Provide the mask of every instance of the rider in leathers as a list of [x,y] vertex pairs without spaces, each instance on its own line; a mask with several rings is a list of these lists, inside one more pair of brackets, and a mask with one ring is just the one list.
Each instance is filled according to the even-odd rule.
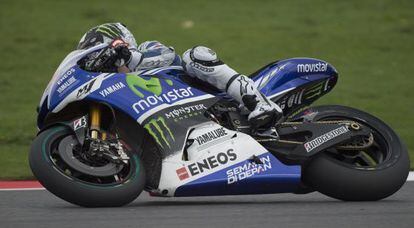
[[172,47],[168,47],[157,41],[147,41],[142,43],[138,46],[132,33],[122,23],[109,23],[100,25],[89,30],[81,39],[77,48],[78,51],[86,51],[91,50],[98,45],[105,44],[110,45],[106,48],[92,52],[77,62],[81,67],[88,71],[101,72],[131,72],[141,70],[173,65],[181,65],[190,76],[195,77],[212,85],[231,96],[250,111],[248,118],[252,125],[256,127],[265,126],[282,116],[282,111],[279,106],[269,100],[259,92],[250,78],[237,72],[219,59],[216,53],[208,47],[200,46],[196,46],[184,52],[182,59],[177,55]]

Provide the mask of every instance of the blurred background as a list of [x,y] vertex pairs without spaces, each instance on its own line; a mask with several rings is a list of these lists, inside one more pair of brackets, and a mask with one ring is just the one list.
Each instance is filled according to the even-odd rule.
[[409,148],[412,168],[414,168],[414,75],[414,0],[349,0],[345,1],[321,0],[292,0],[286,1],[260,0],[197,0],[185,1],[171,0],[131,1],[73,0],[69,1],[51,0],[1,0],[0,7],[0,179],[26,179],[32,177],[27,160],[31,140],[36,136],[36,108],[44,89],[61,60],[74,49],[82,35],[91,27],[108,22],[123,22],[134,34],[138,43],[148,40],[156,40],[174,47],[180,54],[188,48],[200,44],[208,46],[216,50],[224,61],[242,73],[249,74],[268,63],[275,60],[293,57],[312,57],[326,60],[335,66],[341,75],[335,89],[315,104],[337,104],[355,107],[366,111],[382,119],[397,131]]

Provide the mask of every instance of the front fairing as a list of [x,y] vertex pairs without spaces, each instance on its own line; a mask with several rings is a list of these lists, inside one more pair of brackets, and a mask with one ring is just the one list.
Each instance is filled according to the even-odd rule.
[[63,91],[60,89],[62,84],[53,86],[50,92],[51,96],[49,106],[42,108],[39,117],[39,128],[42,128],[44,124],[44,117],[49,113],[55,113],[60,111],[69,104],[73,102],[80,101],[104,103],[128,115],[144,128],[154,139],[161,149],[164,156],[170,155],[183,148],[188,131],[191,127],[204,122],[211,121],[202,114],[219,99],[221,99],[192,87],[185,83],[179,76],[184,73],[181,67],[169,67],[143,72],[127,73],[111,73],[91,74],[77,67],[74,67],[70,76],[76,79],[68,88]]
[[189,99],[198,100],[204,98],[210,98],[214,96],[190,86],[180,79],[179,74],[183,72],[181,67],[168,67],[144,72],[141,76],[139,72],[125,74],[123,73],[94,73],[85,71],[77,66],[68,69],[59,80],[56,80],[52,85],[48,97],[41,106],[38,124],[40,129],[42,127],[44,118],[50,112],[57,113],[70,103],[81,100],[101,102],[108,104],[115,108],[122,110],[141,123],[149,116],[157,111],[177,103],[189,102]]
[[74,65],[65,71],[60,75],[56,76],[52,79],[44,93],[39,107],[38,120],[37,124],[40,130],[43,126],[43,122],[47,115],[51,112],[57,112],[56,107],[60,105],[65,99],[67,100],[68,96],[79,89],[80,85],[81,86],[100,75],[100,73],[87,72],[83,70],[76,65]]

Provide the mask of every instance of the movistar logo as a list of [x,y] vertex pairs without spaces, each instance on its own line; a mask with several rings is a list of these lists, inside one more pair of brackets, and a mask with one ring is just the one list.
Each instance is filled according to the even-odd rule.
[[297,67],[297,72],[300,73],[317,72],[323,72],[327,71],[327,68],[328,64],[323,62],[317,62],[319,63],[305,64],[298,64]]
[[[190,97],[194,95],[191,87],[175,89],[176,88],[171,88],[166,91],[164,91],[161,81],[162,80],[170,86],[174,85],[172,81],[168,79],[163,79],[152,77],[149,79],[145,79],[137,75],[131,74],[127,74],[126,79],[129,88],[138,96],[142,99],[132,105],[132,106],[136,113],[150,109],[155,106],[165,103],[171,104],[178,100],[185,98]],[[155,94],[148,96],[144,95],[142,91],[146,91]]]
[[[143,93],[138,90],[137,88],[153,93],[155,95],[160,96],[163,90],[161,83],[159,78],[153,77],[147,80],[137,75],[131,74],[127,74],[126,79],[129,88],[138,96],[142,98],[144,98],[145,97]],[[165,79],[165,82],[172,87],[173,83],[170,79]]]
[[171,148],[171,146],[169,142],[169,137],[172,141],[176,141],[171,131],[168,126],[167,126],[164,118],[162,117],[157,117],[159,118],[151,119],[146,125],[145,123],[144,127],[155,140],[156,140],[157,144],[161,146],[163,149],[165,144],[166,145],[170,148]]

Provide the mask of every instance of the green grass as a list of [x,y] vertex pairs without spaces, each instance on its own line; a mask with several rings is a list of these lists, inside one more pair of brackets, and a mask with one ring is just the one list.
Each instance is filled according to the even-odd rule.
[[[27,155],[31,141],[36,133],[36,117],[35,108],[48,81],[61,60],[75,47],[82,34],[91,27],[104,22],[120,21],[127,25],[136,36],[138,42],[156,39],[175,48],[180,53],[197,44],[204,44],[218,51],[222,59],[241,72],[248,74],[273,60],[300,56],[320,58],[332,63],[340,73],[339,83],[332,93],[320,100],[316,104],[341,104],[355,107],[374,114],[392,126],[408,145],[414,168],[414,142],[413,138],[414,120],[414,81],[412,73],[414,69],[414,0],[370,0],[334,1],[330,0],[296,1],[253,0],[209,1],[202,0],[182,1],[82,1],[78,0],[66,1],[51,0],[35,1],[2,0],[0,12],[0,178],[5,179],[25,178],[31,176],[27,161]],[[183,28],[185,21],[192,21],[194,25],[190,28]]]

